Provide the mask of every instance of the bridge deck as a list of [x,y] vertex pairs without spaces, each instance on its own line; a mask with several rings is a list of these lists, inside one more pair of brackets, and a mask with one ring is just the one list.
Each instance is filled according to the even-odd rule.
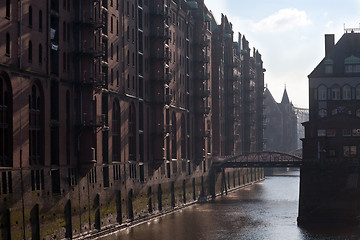
[[286,153],[278,152],[270,152],[258,152],[248,153],[236,156],[220,158],[213,160],[214,167],[221,168],[234,168],[255,167],[272,167],[270,168],[279,167],[300,167],[302,164],[302,158],[299,156]]

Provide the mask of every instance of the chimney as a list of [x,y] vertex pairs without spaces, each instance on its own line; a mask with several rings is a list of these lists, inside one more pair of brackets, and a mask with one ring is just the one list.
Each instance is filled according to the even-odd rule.
[[330,53],[334,46],[335,45],[334,34],[325,34],[325,56],[326,56]]

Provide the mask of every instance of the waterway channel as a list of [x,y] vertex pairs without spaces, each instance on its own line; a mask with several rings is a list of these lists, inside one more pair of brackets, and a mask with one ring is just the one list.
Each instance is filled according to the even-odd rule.
[[253,240],[257,239],[262,240],[280,240],[284,239],[288,240],[317,239],[360,239],[360,229],[352,227],[347,228],[325,227],[318,229],[303,229],[297,226],[296,220],[298,212],[299,182],[299,171],[292,171],[279,175],[266,177],[265,181],[246,187],[222,197],[218,197],[213,203],[197,204],[171,214],[158,218],[137,226],[123,230],[111,235],[101,238],[101,240],[119,239],[124,240],[224,240],[246,239]]

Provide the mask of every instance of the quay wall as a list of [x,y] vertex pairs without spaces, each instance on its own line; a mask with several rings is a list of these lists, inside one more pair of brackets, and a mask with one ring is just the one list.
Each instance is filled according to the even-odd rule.
[[[61,181],[58,185],[59,189],[54,189],[50,168],[43,168],[37,171],[22,169],[7,171],[1,170],[0,185],[2,190],[0,196],[0,239],[16,240],[23,239],[90,239],[103,234],[167,213],[194,203],[203,202],[215,197],[264,178],[264,172],[263,168],[227,169],[219,171],[208,169],[201,165],[193,167],[191,172],[178,170],[175,174],[167,175],[163,166],[151,174],[146,174],[144,179],[140,179],[139,176],[131,176],[122,175],[129,166],[125,164],[110,164],[106,166],[90,166],[85,175],[80,173],[78,177],[74,174],[74,169],[60,168],[59,172]],[[143,170],[150,172],[146,163]],[[35,181],[30,180],[35,177]]]

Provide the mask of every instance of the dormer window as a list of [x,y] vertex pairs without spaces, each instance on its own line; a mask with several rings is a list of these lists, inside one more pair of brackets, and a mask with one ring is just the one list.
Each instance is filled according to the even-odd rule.
[[345,73],[359,73],[360,71],[360,58],[356,57],[353,55],[344,60],[345,69]]
[[331,74],[333,73],[333,69],[334,61],[331,59],[326,59],[324,62],[325,70],[325,74]]

